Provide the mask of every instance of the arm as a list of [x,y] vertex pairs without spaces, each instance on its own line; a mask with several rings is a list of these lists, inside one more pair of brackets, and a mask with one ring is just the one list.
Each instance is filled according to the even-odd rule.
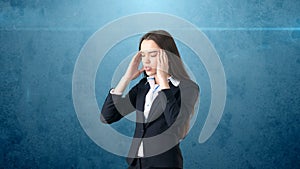
[[132,88],[128,94],[123,98],[122,95],[115,94],[111,92],[109,92],[103,105],[101,112],[100,118],[101,122],[110,124],[119,120],[128,114],[134,111],[135,109],[135,105],[138,88],[138,85],[136,85],[136,86]]
[[[176,121],[176,123],[179,124],[186,123],[189,119],[192,114],[194,110],[195,105],[199,95],[199,86],[192,82],[180,82],[183,84],[178,86],[180,86],[180,96],[176,97],[171,90],[172,89],[163,89],[160,93],[161,97],[160,97],[163,104],[165,108],[164,110],[164,114],[166,121],[166,122],[169,127]],[[177,122],[176,120],[178,118]]]
[[142,73],[144,69],[143,68],[139,70],[138,67],[141,60],[141,54],[138,52],[132,59],[130,63],[126,72],[119,82],[115,89],[112,89],[108,95],[107,95],[106,99],[102,108],[100,119],[103,123],[112,123],[119,120],[126,115],[131,112],[135,109],[135,102],[138,88],[137,85],[131,89],[129,93],[124,97],[126,98],[122,98],[122,94],[130,82],[130,81],[135,79],[136,78]]

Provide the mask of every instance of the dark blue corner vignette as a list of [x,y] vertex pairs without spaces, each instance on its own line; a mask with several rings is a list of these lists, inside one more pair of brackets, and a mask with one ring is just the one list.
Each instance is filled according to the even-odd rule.
[[[300,17],[299,13],[300,1],[295,0],[283,1],[279,0],[215,1],[206,0],[202,1],[190,0],[140,1],[136,0],[122,1],[85,1],[81,0],[69,1],[47,0],[41,1],[1,0],[0,5],[0,15],[1,91],[1,135],[0,168],[100,168],[107,169],[126,168],[125,159],[110,153],[97,146],[85,133],[79,123],[72,103],[72,76],[75,62],[83,45],[92,34],[106,24],[120,17],[142,12],[162,12],[183,18],[194,24],[207,35],[219,54],[224,67],[227,80],[227,95],[226,106],[220,124],[211,138],[203,144],[198,144],[198,136],[206,117],[209,104],[209,84],[205,73],[198,75],[203,77],[200,110],[197,120],[189,135],[181,144],[185,169],[262,168],[279,168],[290,169],[299,168],[300,155],[299,138],[300,128],[299,124],[300,112]],[[102,87],[97,88],[97,96],[100,107],[110,86],[110,76],[99,76]],[[119,130],[124,129],[124,122],[112,126]],[[122,131],[130,135],[133,126]],[[198,67],[197,63],[190,62],[189,67]],[[107,72],[113,72],[113,67],[107,66]],[[181,44],[181,51],[185,51],[187,47]],[[107,64],[116,64],[111,61],[106,57]],[[116,53],[122,54],[121,48]],[[186,62],[192,61],[187,57]]]

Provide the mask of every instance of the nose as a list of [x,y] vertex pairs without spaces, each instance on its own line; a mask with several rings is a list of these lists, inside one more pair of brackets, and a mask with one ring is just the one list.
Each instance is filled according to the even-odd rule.
[[150,57],[147,55],[146,55],[142,57],[142,61],[145,65],[145,63],[148,64],[150,63]]

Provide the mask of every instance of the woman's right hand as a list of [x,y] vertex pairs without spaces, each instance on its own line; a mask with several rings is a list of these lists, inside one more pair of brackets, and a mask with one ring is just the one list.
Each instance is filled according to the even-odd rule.
[[141,54],[142,53],[138,52],[137,53],[132,59],[128,67],[124,76],[124,78],[125,78],[130,81],[136,79],[144,70],[144,68],[138,69],[139,65],[141,61]]
[[139,76],[144,70],[144,68],[142,68],[139,70],[138,68],[141,61],[141,54],[139,51],[132,59],[126,71],[126,72],[119,82],[117,86],[115,87],[114,92],[115,93],[123,93],[126,88],[130,82],[132,80],[133,80]]

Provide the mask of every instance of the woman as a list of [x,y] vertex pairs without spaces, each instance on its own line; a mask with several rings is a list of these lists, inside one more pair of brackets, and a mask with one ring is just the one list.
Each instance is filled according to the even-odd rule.
[[[180,142],[188,132],[190,118],[193,114],[195,105],[199,95],[199,86],[191,80],[185,69],[174,40],[168,32],[161,30],[149,32],[142,37],[139,44],[139,51],[132,59],[127,70],[115,88],[111,89],[103,105],[100,120],[105,123],[112,123],[117,121],[131,112],[136,111],[136,126],[134,136],[127,160],[130,169],[170,168],[183,168],[183,161],[181,151],[179,146]],[[123,92],[132,79],[136,78],[143,72],[145,76],[133,87],[125,97],[122,97]],[[143,66],[140,70],[139,67],[141,61]]]

